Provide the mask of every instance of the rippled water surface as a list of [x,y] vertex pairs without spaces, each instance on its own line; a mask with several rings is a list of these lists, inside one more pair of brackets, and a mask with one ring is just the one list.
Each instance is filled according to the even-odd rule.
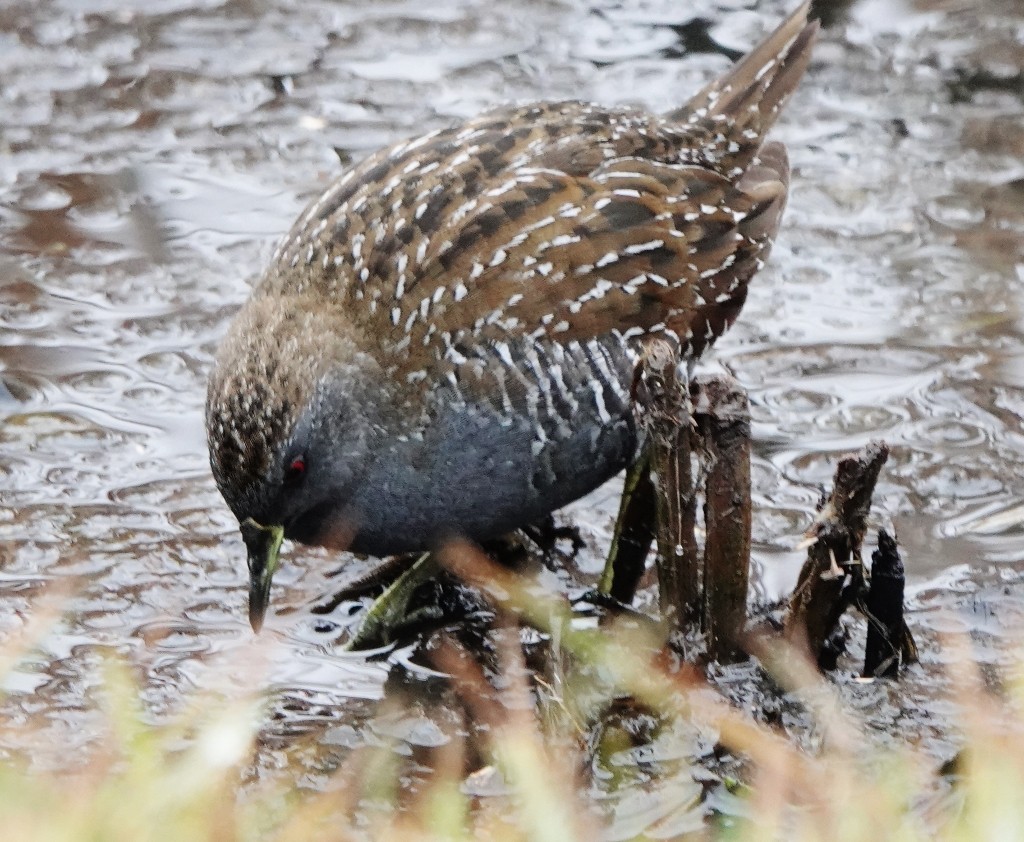
[[[294,548],[274,585],[276,614],[258,646],[246,624],[243,552],[234,523],[209,477],[201,424],[205,378],[218,337],[280,236],[306,201],[349,161],[397,139],[511,100],[572,97],[664,108],[677,104],[765,31],[791,4],[742,0],[337,2],[258,0],[5,0],[0,12],[0,636],[18,632],[40,593],[55,584],[67,586],[71,611],[28,664],[8,677],[0,750],[24,749],[29,719],[71,747],[89,744],[96,662],[105,651],[127,652],[141,667],[147,708],[156,719],[192,688],[249,676],[255,660],[282,698],[263,751],[266,775],[294,748],[289,735],[326,727],[301,758],[313,787],[326,759],[367,738],[357,723],[382,692],[390,664],[340,652],[336,642],[358,604],[312,614],[330,588],[329,573],[358,574],[367,563]],[[797,546],[837,455],[881,437],[894,448],[876,497],[876,523],[895,522],[904,548],[924,662],[897,688],[848,686],[848,701],[881,730],[908,732],[943,757],[949,725],[935,696],[943,656],[935,633],[966,623],[983,664],[1008,662],[1024,605],[1024,434],[1024,332],[1019,305],[1024,275],[1024,13],[1016,0],[856,0],[822,5],[827,26],[807,77],[775,134],[789,144],[795,180],[783,234],[740,319],[703,368],[727,367],[750,391],[755,419],[755,546],[758,598],[777,598],[793,585],[802,555]],[[596,572],[615,508],[614,484],[566,512],[588,541],[581,567]],[[416,746],[437,737],[423,721],[395,719],[391,735]],[[623,823],[643,827],[641,804],[623,807]]]

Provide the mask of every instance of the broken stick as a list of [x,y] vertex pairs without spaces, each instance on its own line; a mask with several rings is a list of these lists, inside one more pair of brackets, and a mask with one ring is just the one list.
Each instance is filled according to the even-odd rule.
[[883,442],[872,442],[861,453],[843,457],[837,466],[831,493],[821,504],[813,526],[807,533],[811,543],[790,602],[784,625],[785,636],[791,642],[806,645],[821,669],[833,669],[835,664],[825,645],[845,610],[863,589],[865,580],[861,551],[873,493],[880,471],[888,457],[888,448]]
[[707,463],[707,478],[705,488],[705,537],[701,626],[706,636],[709,657],[724,664],[746,657],[739,643],[745,629],[752,532],[750,415],[747,394],[733,378],[715,377],[701,381],[694,391],[694,417]]

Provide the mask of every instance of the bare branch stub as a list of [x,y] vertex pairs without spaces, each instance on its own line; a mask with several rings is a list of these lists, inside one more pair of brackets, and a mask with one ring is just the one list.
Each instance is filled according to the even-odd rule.
[[916,644],[904,617],[904,596],[905,574],[896,539],[884,530],[879,530],[877,548],[872,555],[872,564],[869,590],[858,607],[868,621],[868,626],[863,675],[869,677],[896,677],[900,665],[915,662],[918,658]]
[[[738,645],[745,626],[751,536],[749,403],[741,386],[729,377],[709,378],[691,386],[681,374],[677,350],[665,340],[649,339],[644,345],[636,383],[635,404],[638,422],[645,442],[641,460],[643,478],[650,477],[654,506],[660,612],[673,630],[698,629],[705,633],[709,658],[728,662],[744,655]],[[702,552],[696,536],[696,511],[700,494],[705,498],[706,538]],[[636,482],[633,469],[627,476],[627,493],[630,507],[648,498],[634,492],[634,485],[646,492],[647,486]],[[607,586],[624,580],[616,570],[613,577],[606,575]],[[698,479],[707,486],[698,490]]]
[[645,438],[652,478],[655,485],[655,529],[660,607],[662,615],[674,626],[700,621],[700,561],[695,534],[696,502],[691,455],[694,446],[688,384],[679,378],[679,359],[675,347],[665,340],[653,339],[645,343],[640,364],[635,405],[640,426]]
[[743,388],[732,378],[722,376],[702,380],[694,390],[694,417],[707,463],[707,476],[705,488],[705,538],[701,626],[706,636],[709,657],[720,662],[731,662],[746,656],[739,642],[745,629],[750,560],[752,520],[751,491],[751,449],[749,401]]
[[850,602],[846,594],[859,591],[863,587],[864,573],[861,552],[872,496],[881,469],[888,457],[888,448],[883,442],[872,442],[862,452],[842,458],[836,468],[831,494],[823,502],[808,536],[812,542],[791,598],[785,624],[785,636],[793,643],[803,642],[824,669],[832,666],[822,661],[825,644]]

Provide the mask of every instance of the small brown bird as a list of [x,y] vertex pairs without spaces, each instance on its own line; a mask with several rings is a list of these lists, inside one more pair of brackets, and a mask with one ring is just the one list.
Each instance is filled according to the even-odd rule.
[[663,115],[578,102],[547,102],[491,111],[463,124],[398,143],[353,166],[310,205],[278,248],[264,277],[235,319],[218,353],[207,396],[207,428],[213,477],[240,524],[248,552],[251,624],[260,629],[282,539],[379,555],[425,549],[454,534],[482,541],[532,523],[592,490],[627,465],[638,445],[629,399],[637,342],[654,333],[677,339],[683,358],[695,359],[734,321],[745,300],[748,282],[765,261],[786,204],[789,170],[785,149],[763,139],[807,66],[817,27],[804,4],[740,62],[679,109]]

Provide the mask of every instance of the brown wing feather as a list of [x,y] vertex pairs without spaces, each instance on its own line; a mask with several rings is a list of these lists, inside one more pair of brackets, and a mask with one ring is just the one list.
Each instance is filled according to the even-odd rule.
[[511,240],[509,226],[501,224],[502,204],[486,205],[467,218],[454,247],[426,267],[415,289],[420,302],[411,302],[409,328],[411,346],[435,344],[440,352],[457,344],[501,339],[511,333],[568,340],[585,340],[616,330],[626,333],[662,329],[673,333],[695,354],[706,346],[705,322],[726,325],[731,302],[745,296],[745,284],[763,258],[778,228],[788,175],[784,157],[773,162],[782,172],[765,165],[737,185],[712,170],[623,158],[598,169],[590,179],[571,179],[563,174],[532,171],[521,174],[502,197],[514,202],[527,187],[545,192],[547,200],[520,213]]

